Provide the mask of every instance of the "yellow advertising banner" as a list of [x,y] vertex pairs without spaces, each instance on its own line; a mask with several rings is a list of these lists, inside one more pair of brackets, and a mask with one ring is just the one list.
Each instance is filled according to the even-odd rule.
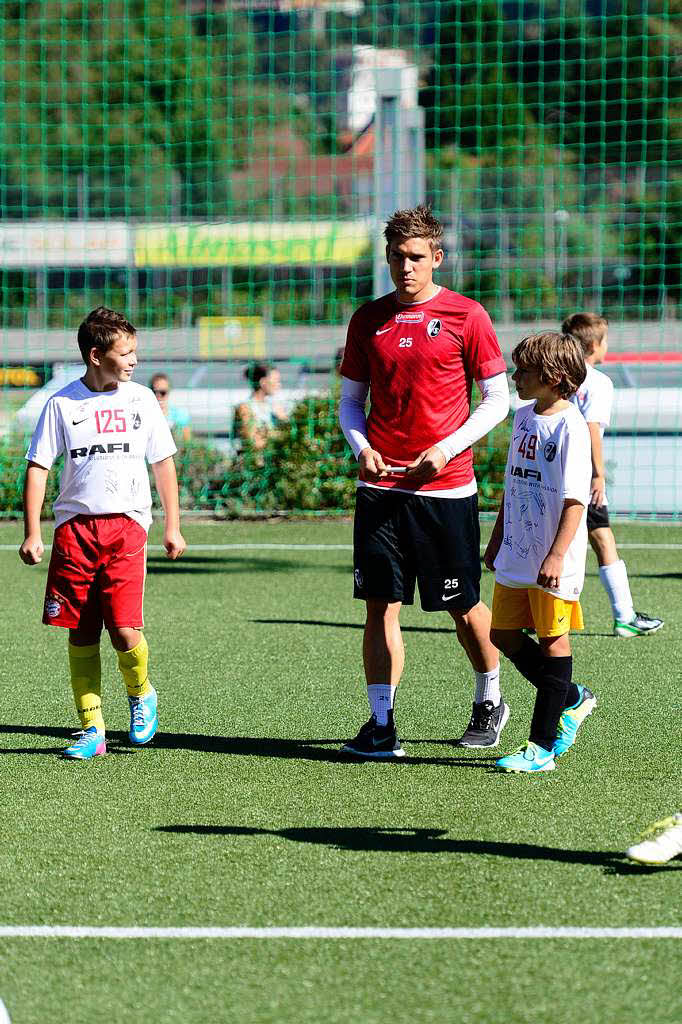
[[203,359],[244,358],[263,358],[265,354],[265,332],[262,318],[257,316],[235,317],[205,316],[198,318],[199,338],[199,355]]
[[153,225],[138,225],[135,231],[134,253],[136,267],[293,266],[336,266],[353,265],[364,256],[369,258],[371,237],[369,221],[312,221]]

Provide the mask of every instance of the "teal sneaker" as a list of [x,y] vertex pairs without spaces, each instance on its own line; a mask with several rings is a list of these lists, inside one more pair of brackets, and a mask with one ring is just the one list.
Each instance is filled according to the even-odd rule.
[[579,727],[595,708],[597,703],[595,695],[587,687],[577,684],[580,696],[578,701],[573,707],[567,708],[562,712],[557,729],[557,738],[553,745],[553,752],[555,757],[560,757],[573,746]]
[[130,724],[129,737],[132,744],[143,745],[149,742],[154,736],[158,728],[157,701],[157,694],[152,686],[151,692],[143,697],[129,698],[130,712]]
[[106,754],[106,748],[105,735],[97,730],[96,726],[91,726],[78,735],[76,742],[64,749],[63,756],[69,759],[84,760],[89,759]]
[[555,766],[554,753],[529,740],[526,744],[513,753],[498,759],[495,763],[496,768],[507,773],[518,773],[545,772],[554,770]]

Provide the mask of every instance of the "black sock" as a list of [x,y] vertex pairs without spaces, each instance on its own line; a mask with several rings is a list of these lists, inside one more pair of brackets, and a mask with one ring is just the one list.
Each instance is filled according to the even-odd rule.
[[[545,668],[544,677],[538,686],[529,739],[550,752],[556,739],[559,719],[564,708],[571,705],[568,701],[569,691],[574,690],[578,694],[577,687],[571,683],[572,671],[572,656],[544,658]],[[579,699],[577,695],[573,703]]]
[[[530,637],[524,634],[521,648],[514,655],[507,655],[519,672],[536,688],[540,685],[551,667],[551,663],[557,660],[544,655],[539,644]],[[572,707],[578,702],[580,694],[576,685],[571,680],[572,671],[569,677],[569,683],[565,707]]]
[[530,637],[524,633],[521,646],[518,651],[507,656],[521,674],[536,688],[541,684],[546,672],[545,665],[545,658],[539,644]]

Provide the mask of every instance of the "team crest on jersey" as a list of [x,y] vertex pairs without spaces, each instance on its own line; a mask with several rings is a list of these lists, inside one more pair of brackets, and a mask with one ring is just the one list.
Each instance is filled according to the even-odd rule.
[[543,451],[544,457],[548,462],[552,462],[556,455],[557,451],[557,447],[556,443],[552,441],[548,441],[544,446]]
[[135,430],[139,429],[141,422],[141,417],[139,413],[140,412],[136,412],[133,418],[132,424],[132,428]]
[[59,598],[55,595],[47,595],[45,601],[45,612],[46,616],[51,618],[59,615],[62,606]]
[[440,333],[442,325],[441,321],[438,319],[431,319],[427,325],[427,333],[431,338],[435,338]]
[[424,318],[424,311],[419,312],[403,312],[395,314],[395,322],[413,324],[422,323]]

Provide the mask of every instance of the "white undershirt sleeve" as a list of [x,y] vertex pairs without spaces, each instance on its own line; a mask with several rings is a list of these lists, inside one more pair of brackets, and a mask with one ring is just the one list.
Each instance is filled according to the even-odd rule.
[[477,382],[483,400],[461,427],[447,437],[437,442],[436,446],[442,451],[448,461],[486,435],[491,429],[505,418],[509,409],[509,391],[506,373],[501,373]]
[[365,412],[365,405],[369,390],[369,382],[357,381],[341,376],[341,393],[339,407],[339,422],[344,435],[356,458],[364,448],[371,447],[367,435],[367,424]]

